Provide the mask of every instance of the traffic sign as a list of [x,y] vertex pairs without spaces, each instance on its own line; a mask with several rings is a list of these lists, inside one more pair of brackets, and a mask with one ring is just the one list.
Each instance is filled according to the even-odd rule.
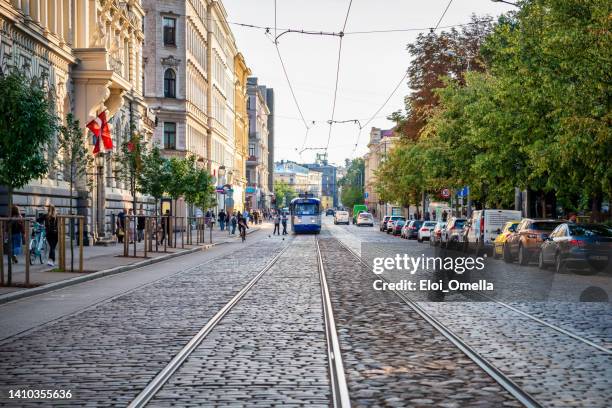
[[446,199],[450,198],[450,190],[446,188],[444,189],[443,189],[441,193],[442,197]]

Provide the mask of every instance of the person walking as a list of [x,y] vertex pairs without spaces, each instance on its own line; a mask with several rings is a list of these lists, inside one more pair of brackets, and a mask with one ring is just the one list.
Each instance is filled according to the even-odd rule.
[[223,231],[224,231],[225,227],[226,215],[224,211],[225,210],[220,210],[219,214],[218,215],[218,219],[220,226],[220,230]]
[[[23,221],[19,209],[15,204],[11,208],[11,215],[12,220],[7,223],[7,232],[11,234],[9,238],[11,241],[12,247],[12,251],[10,254],[11,261],[14,263],[18,263],[17,255],[20,255],[22,251],[22,243],[25,238],[25,231]],[[7,256],[9,255],[7,252]]]
[[55,251],[58,241],[58,223],[56,211],[55,206],[50,203],[47,207],[47,213],[44,217],[43,221],[45,229],[46,234],[46,238],[49,245],[48,266],[55,266]]
[[279,214],[277,213],[274,217],[273,222],[274,220],[274,230],[273,235],[280,235],[280,225],[281,219]]
[[137,218],[137,239],[139,243],[144,239],[145,219],[143,209],[141,204],[139,211],[139,214]]
[[134,225],[135,217],[134,211],[131,207],[128,211],[127,223],[127,228],[129,240],[129,244],[133,244],[135,237]]
[[238,216],[240,216],[240,213],[236,214],[236,212],[234,212],[230,220],[231,228],[231,234],[234,235],[235,235],[236,228],[238,223]]
[[123,243],[124,238],[125,234],[125,219],[126,215],[124,211],[124,209],[121,209],[119,213],[117,214],[116,227],[116,232],[115,232],[117,237],[118,243]]
[[283,231],[282,233],[283,235],[287,235],[287,224],[288,218],[286,213],[284,212],[283,211],[281,218],[281,222],[283,227]]

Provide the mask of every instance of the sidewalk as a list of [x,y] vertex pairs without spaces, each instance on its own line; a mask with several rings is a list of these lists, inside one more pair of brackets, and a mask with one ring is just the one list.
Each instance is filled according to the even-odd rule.
[[[147,252],[147,259],[143,256],[144,243],[137,243],[137,257],[133,257],[133,244],[129,245],[129,257],[123,257],[124,249],[123,244],[115,243],[105,246],[88,246],[83,248],[83,256],[84,272],[78,273],[79,261],[79,250],[76,241],[74,249],[74,268],[76,272],[57,272],[57,266],[51,267],[46,264],[42,265],[36,260],[34,265],[30,265],[30,287],[38,287],[74,278],[92,274],[96,272],[115,270],[119,272],[143,266],[143,261],[147,261],[148,264],[162,261],[171,258],[207,249],[212,246],[232,242],[239,241],[238,231],[235,235],[229,235],[227,230],[222,232],[216,225],[212,235],[212,245],[210,243],[210,231],[206,229],[205,242],[195,246],[196,238],[194,230],[192,233],[194,245],[186,245],[187,238],[185,234],[185,245],[182,249],[180,232],[176,234],[176,248],[168,246],[165,253],[163,245],[159,245],[159,252]],[[25,257],[23,253],[18,259],[18,263],[12,265],[12,287],[0,286],[0,296],[15,292],[26,290],[25,283]],[[70,242],[66,243],[66,269],[70,271]],[[7,276],[7,256],[3,258],[4,266],[4,278],[6,284]],[[256,226],[250,226],[249,234],[259,230],[264,224]],[[58,259],[58,249],[56,249],[56,259]]]

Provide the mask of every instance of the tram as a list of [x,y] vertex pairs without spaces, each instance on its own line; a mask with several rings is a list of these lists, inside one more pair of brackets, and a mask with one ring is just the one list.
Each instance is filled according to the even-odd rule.
[[321,213],[320,215],[321,205],[319,199],[305,196],[293,199],[290,204],[291,230],[292,228],[293,233],[313,233],[318,234],[321,229]]

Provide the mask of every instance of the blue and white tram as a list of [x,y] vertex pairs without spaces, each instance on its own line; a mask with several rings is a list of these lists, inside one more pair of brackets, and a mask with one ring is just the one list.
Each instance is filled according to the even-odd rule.
[[290,204],[291,229],[295,233],[313,233],[317,234],[320,232],[321,228],[320,200],[315,198],[301,198],[303,197],[293,199]]

